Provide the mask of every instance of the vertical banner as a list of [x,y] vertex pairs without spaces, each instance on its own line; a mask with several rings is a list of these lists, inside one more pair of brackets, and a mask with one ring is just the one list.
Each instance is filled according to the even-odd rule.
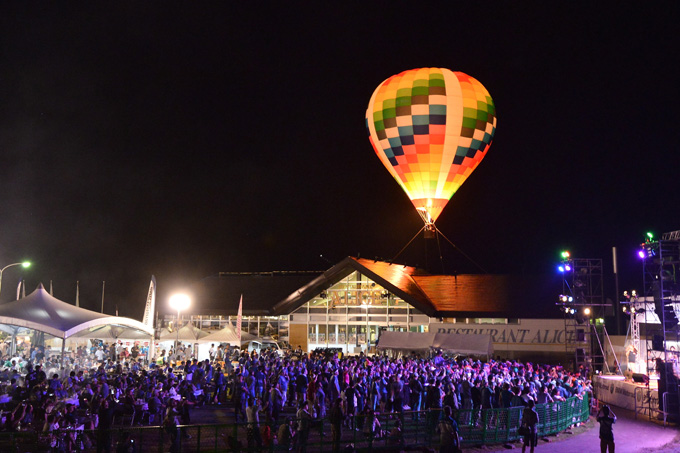
[[242,300],[243,298],[241,294],[237,316],[237,319],[236,332],[240,343],[242,337],[241,333],[242,319]]
[[[145,309],[143,317],[143,324],[149,327],[154,330],[155,301],[156,295],[156,283],[155,276],[152,275],[148,293],[147,298]],[[153,359],[154,355],[155,338],[152,336],[148,350],[148,356],[147,358],[149,362]]]
[[152,328],[154,327],[153,318],[155,311],[155,307],[156,285],[155,276],[152,275],[147,297],[145,309],[142,323],[147,326]]

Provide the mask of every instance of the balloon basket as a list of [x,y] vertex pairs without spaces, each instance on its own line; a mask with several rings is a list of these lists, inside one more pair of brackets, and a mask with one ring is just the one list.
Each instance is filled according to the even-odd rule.
[[436,236],[437,230],[434,224],[430,223],[431,224],[426,224],[424,228],[424,238],[427,239],[434,239]]

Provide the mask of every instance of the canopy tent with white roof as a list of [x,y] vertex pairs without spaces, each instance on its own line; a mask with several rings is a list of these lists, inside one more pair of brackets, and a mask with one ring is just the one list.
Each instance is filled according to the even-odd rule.
[[256,336],[246,332],[241,332],[241,339],[238,335],[234,326],[230,323],[223,328],[208,335],[201,340],[205,342],[224,343],[228,343],[235,346],[240,346],[244,342],[254,340],[258,338]]
[[166,331],[162,331],[159,339],[161,342],[178,340],[181,341],[195,342],[200,340],[208,335],[208,333],[194,326],[193,324],[189,323],[179,329],[179,331],[172,332],[168,330]]
[[103,326],[96,326],[72,335],[70,338],[97,339],[109,339],[116,340],[120,339],[131,340],[149,340],[149,334],[144,331],[132,330],[125,326],[110,324]]
[[154,333],[151,328],[136,320],[130,318],[107,315],[75,306],[54,297],[47,292],[41,283],[36,290],[24,298],[0,305],[0,324],[40,331],[62,340],[62,362],[65,342],[68,338],[80,336],[87,338],[87,333],[107,327],[114,327],[119,337],[126,337],[130,335],[140,335],[144,338],[152,339]]
[[165,328],[161,329],[160,335],[158,337],[158,341],[163,348],[170,348],[176,340],[180,342],[188,342],[192,344],[201,344],[204,338],[210,334],[202,330],[190,323],[188,323],[182,327],[177,331],[171,331]]
[[470,355],[484,355],[488,356],[493,354],[493,343],[490,335],[486,334],[464,334],[438,333],[430,332],[426,333],[385,331],[381,333],[379,338],[378,349],[389,349],[397,351],[410,351],[421,352],[432,349],[439,349],[446,352]]
[[237,346],[240,348],[243,343],[257,339],[259,337],[246,332],[241,332],[241,338],[239,338],[235,328],[230,322],[225,327],[206,336],[201,339],[199,344],[197,356],[199,360],[203,360],[209,358],[209,349],[211,344],[216,344],[227,343],[231,346]]

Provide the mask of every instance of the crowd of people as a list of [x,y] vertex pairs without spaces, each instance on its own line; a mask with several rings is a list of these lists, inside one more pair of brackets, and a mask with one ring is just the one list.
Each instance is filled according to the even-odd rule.
[[395,426],[396,432],[383,432],[377,414],[410,412],[411,418],[430,417],[426,425],[444,436],[449,429],[441,420],[453,419],[456,411],[463,410],[470,415],[466,423],[478,423],[476,414],[485,409],[526,406],[581,397],[593,389],[584,374],[567,372],[562,367],[500,360],[453,359],[440,353],[430,357],[414,355],[393,358],[383,355],[344,356],[323,351],[306,354],[299,348],[294,351],[265,351],[260,355],[221,347],[211,348],[210,359],[198,362],[185,347],[174,351],[159,351],[149,364],[139,350],[125,354],[118,343],[77,349],[62,371],[57,361],[38,352],[28,357],[6,357],[0,372],[5,413],[1,429],[7,431],[30,429],[47,433],[65,427],[79,426],[104,431],[117,423],[165,425],[169,427],[191,423],[190,409],[208,404],[233,404],[236,421],[248,423],[248,442],[251,447],[266,445],[276,436],[279,443],[303,451],[310,428],[316,420],[325,419],[330,423],[332,440],[338,446],[344,430],[360,430],[367,436],[391,436],[398,442],[399,426]]
[[[437,418],[428,421],[428,426],[435,427],[444,407],[450,407],[452,411],[467,410],[470,420],[483,409],[504,408],[563,401],[572,396],[582,398],[585,393],[592,391],[591,383],[580,373],[570,373],[559,367],[512,361],[490,360],[486,362],[468,359],[457,360],[444,357],[442,353],[426,359],[415,355],[395,359],[384,356],[329,356],[323,353],[288,357],[266,352],[260,356],[243,354],[231,379],[236,416],[251,423],[260,423],[248,408],[255,406],[276,427],[286,406],[296,408],[297,434],[304,440],[308,431],[306,419],[328,418],[331,424],[333,441],[339,441],[343,429],[361,429],[366,435],[375,435],[377,430],[374,414],[410,411],[413,418],[421,417],[418,411],[437,409],[428,413]],[[258,445],[262,440],[255,431],[253,441]],[[358,426],[357,420],[363,421],[363,426]]]

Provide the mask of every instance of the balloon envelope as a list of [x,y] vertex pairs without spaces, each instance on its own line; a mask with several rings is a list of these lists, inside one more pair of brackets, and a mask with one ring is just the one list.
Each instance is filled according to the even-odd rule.
[[370,140],[378,156],[406,193],[426,223],[433,223],[453,195],[483,159],[491,144],[496,128],[496,113],[494,104],[488,92],[479,81],[463,73],[441,68],[421,68],[403,72],[389,78],[379,85],[372,95],[366,114],[366,121]]

